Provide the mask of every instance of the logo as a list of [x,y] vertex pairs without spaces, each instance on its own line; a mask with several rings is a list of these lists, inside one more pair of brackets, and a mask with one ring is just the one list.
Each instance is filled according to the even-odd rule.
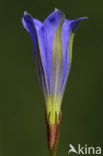
[[87,145],[81,146],[79,143],[78,146],[76,148],[71,144],[69,144],[70,150],[69,148],[68,155],[71,153],[80,154],[87,155],[91,155],[92,153],[92,155],[96,154],[97,155],[101,155],[102,152],[101,147],[97,146],[98,147],[91,147]]

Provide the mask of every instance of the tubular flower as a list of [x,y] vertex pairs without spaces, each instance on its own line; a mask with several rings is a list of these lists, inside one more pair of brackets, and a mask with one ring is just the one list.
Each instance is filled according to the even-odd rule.
[[42,87],[46,103],[46,115],[48,131],[48,142],[49,148],[51,151],[51,153],[53,153],[56,147],[57,142],[59,133],[59,126],[61,118],[61,105],[64,92],[71,65],[72,59],[72,47],[74,35],[79,26],[80,22],[84,19],[86,19],[86,17],[82,17],[78,19],[74,20],[70,20],[65,18],[65,16],[63,12],[57,9],[55,9],[55,11],[49,15],[43,23],[36,19],[26,12],[24,12],[24,17],[23,15],[22,21],[24,28],[28,31],[31,36],[33,42],[34,54],[35,61],[39,79]]

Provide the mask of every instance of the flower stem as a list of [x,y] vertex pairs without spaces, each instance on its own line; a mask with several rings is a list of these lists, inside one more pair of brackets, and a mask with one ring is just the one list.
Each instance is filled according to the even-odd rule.
[[58,143],[59,133],[59,128],[61,120],[62,115],[60,112],[60,116],[59,121],[58,123],[56,118],[55,123],[51,123],[51,122],[48,118],[47,123],[47,127],[48,141],[48,145],[50,153],[50,156],[56,156],[56,151]]
[[56,156],[56,150],[51,150],[50,152],[50,156]]

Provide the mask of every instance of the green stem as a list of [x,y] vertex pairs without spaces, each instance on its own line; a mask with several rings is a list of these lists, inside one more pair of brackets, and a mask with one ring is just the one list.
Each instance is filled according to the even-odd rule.
[[50,156],[56,156],[56,150],[54,149],[50,151]]

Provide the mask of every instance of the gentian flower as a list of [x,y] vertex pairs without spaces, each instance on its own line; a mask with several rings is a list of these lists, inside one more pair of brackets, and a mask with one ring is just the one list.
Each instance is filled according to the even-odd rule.
[[50,151],[51,151],[51,155],[53,155],[56,147],[59,133],[59,126],[61,119],[61,105],[64,92],[69,73],[71,67],[72,57],[72,47],[74,35],[79,26],[81,21],[87,17],[82,17],[75,20],[71,20],[67,19],[66,18],[63,12],[57,9],[55,9],[55,11],[49,15],[43,23],[36,19],[26,12],[24,12],[24,17],[23,15],[22,21],[24,28],[28,31],[31,36],[33,42],[34,52],[34,56],[37,70],[39,79],[42,87],[46,103],[46,115],[48,131],[48,143]]

